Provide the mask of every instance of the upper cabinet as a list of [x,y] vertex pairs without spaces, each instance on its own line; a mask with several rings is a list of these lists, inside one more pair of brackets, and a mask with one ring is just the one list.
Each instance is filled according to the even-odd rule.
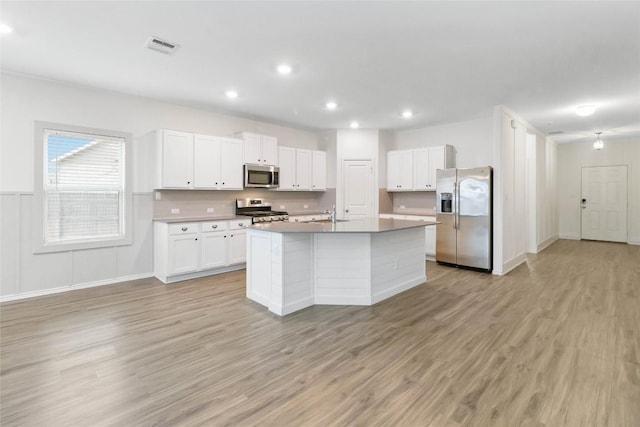
[[387,191],[436,191],[436,170],[443,169],[455,167],[453,159],[453,148],[448,145],[444,145],[411,150],[389,151],[387,154]]
[[280,174],[279,173],[280,182],[278,191],[322,191],[326,190],[326,152],[307,150],[280,146],[278,150]]
[[241,140],[167,130],[159,130],[157,134],[157,169],[155,189],[218,189],[239,190],[243,189],[243,144]]
[[246,132],[241,132],[236,135],[243,139],[245,147],[244,152],[244,163],[250,164],[267,165],[277,165],[278,159],[278,153],[277,138],[272,136],[263,135]]
[[412,182],[412,150],[403,150],[401,151],[389,151],[387,155],[387,191],[413,191]]

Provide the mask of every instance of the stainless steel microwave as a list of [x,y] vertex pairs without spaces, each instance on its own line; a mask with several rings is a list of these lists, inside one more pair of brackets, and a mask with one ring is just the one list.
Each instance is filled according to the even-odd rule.
[[244,187],[255,188],[279,188],[279,167],[273,166],[267,166],[251,165],[247,164],[244,168]]

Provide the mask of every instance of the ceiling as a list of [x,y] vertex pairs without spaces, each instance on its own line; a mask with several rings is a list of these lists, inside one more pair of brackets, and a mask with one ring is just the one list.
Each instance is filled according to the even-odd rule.
[[[603,131],[603,139],[640,138],[640,2],[364,2],[305,2],[73,1],[1,1],[0,20],[15,30],[1,39],[1,68],[8,71],[135,94],[180,104],[314,130],[348,127],[354,119],[364,128],[411,129],[489,116],[493,105],[505,104],[543,132],[564,131],[555,141],[593,141],[595,131]],[[174,55],[165,55],[142,47],[151,35],[181,45]],[[576,105],[595,104],[598,111],[590,117],[575,116]],[[283,61],[293,65],[293,74],[281,77],[274,68]],[[339,103],[335,111],[327,111],[323,105],[331,99]],[[231,87],[240,95],[233,101],[223,95]],[[415,116],[408,120],[401,117],[403,109],[413,109]]]

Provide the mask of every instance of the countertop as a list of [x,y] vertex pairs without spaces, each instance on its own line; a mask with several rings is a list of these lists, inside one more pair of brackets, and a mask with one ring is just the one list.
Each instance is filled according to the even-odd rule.
[[255,224],[246,228],[250,229],[282,233],[376,233],[429,226],[438,224],[437,222],[423,221],[419,222],[415,221],[405,220],[367,218],[365,219],[355,219],[347,221],[333,223],[329,222],[280,222],[264,224]]
[[158,222],[171,223],[182,223],[191,222],[214,221],[237,220],[247,219],[250,223],[252,217],[246,216],[242,216],[230,215],[228,216],[223,216],[213,217],[209,216],[193,217],[179,217],[159,218],[155,218],[152,220]]

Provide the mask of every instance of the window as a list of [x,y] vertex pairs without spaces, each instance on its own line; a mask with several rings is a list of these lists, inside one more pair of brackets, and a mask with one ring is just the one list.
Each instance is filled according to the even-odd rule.
[[127,135],[117,132],[93,130],[61,125],[41,124],[36,134],[42,137],[40,172],[41,194],[37,195],[41,204],[42,239],[38,247],[42,252],[109,246],[129,243],[130,191],[127,187],[127,169],[130,159],[127,153],[130,149]]

